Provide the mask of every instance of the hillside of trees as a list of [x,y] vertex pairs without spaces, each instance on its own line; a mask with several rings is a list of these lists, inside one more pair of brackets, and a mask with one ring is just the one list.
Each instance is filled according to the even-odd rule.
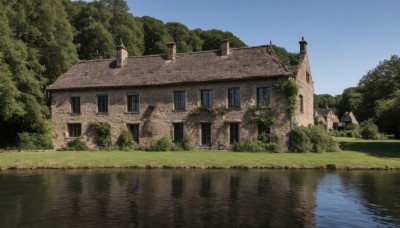
[[333,96],[326,94],[314,95],[314,107],[319,108],[333,107],[337,108],[338,114],[340,116],[347,111],[352,111],[360,122],[362,122],[370,119],[376,123],[381,131],[387,134],[394,134],[395,138],[400,138],[400,56],[394,55],[390,58],[379,63],[377,67],[371,70],[364,76],[361,79],[356,87],[352,87],[345,89],[341,95]]

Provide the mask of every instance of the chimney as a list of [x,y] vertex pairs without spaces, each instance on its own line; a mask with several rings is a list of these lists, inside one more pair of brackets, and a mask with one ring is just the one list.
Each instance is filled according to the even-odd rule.
[[304,38],[303,36],[300,42],[299,40],[300,48],[300,53],[307,53],[307,42]]
[[176,56],[176,44],[173,42],[171,42],[167,44],[167,49],[168,47],[167,54],[167,60],[174,60]]
[[117,67],[120,68],[123,66],[128,56],[128,54],[127,50],[123,44],[121,39],[121,44],[117,46],[117,54],[116,59],[117,57]]
[[225,40],[222,40],[220,46],[221,56],[225,56],[229,55],[230,48],[229,47],[229,42],[226,38]]

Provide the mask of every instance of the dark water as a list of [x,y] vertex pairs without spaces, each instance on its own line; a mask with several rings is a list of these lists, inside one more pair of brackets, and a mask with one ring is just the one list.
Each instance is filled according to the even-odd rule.
[[316,170],[151,170],[130,169],[110,170],[72,170],[6,171],[0,172],[0,227],[400,227],[400,172],[380,171],[340,171],[332,172]]

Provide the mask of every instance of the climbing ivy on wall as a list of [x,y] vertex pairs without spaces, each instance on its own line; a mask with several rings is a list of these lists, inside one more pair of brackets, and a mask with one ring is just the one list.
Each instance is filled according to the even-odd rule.
[[189,121],[191,118],[195,118],[196,117],[202,113],[207,113],[209,116],[209,121],[211,122],[218,118],[220,118],[226,114],[227,110],[227,109],[223,107],[213,108],[209,108],[199,107],[189,112],[189,114],[185,117],[185,121]]
[[287,112],[288,116],[291,118],[294,114],[296,109],[297,97],[299,89],[295,81],[289,78],[290,79],[280,80],[275,84],[275,89],[279,92],[283,93],[286,97],[288,105]]
[[273,114],[271,107],[268,106],[270,105],[265,104],[261,104],[258,106],[251,107],[247,110],[250,112],[250,116],[249,118],[250,122],[254,123],[261,124],[268,126],[270,126],[275,123],[276,119],[276,116],[274,112]]
[[96,144],[100,147],[101,147],[105,148],[110,146],[111,144],[111,127],[110,123],[106,122],[93,122],[92,125],[95,128],[96,132]]

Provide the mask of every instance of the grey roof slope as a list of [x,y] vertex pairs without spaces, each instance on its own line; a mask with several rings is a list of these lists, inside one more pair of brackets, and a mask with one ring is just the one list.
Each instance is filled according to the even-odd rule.
[[177,54],[175,60],[166,60],[166,55],[155,55],[135,57],[128,57],[122,68],[116,68],[116,59],[102,60],[82,61],[70,68],[67,72],[62,75],[51,85],[46,88],[49,90],[59,90],[112,87],[134,87],[153,86],[173,84],[181,84],[224,80],[234,80],[257,77],[267,77],[286,76],[292,74],[281,62],[268,45],[254,47],[230,49],[230,54],[227,56],[220,56],[218,51],[208,51]]

